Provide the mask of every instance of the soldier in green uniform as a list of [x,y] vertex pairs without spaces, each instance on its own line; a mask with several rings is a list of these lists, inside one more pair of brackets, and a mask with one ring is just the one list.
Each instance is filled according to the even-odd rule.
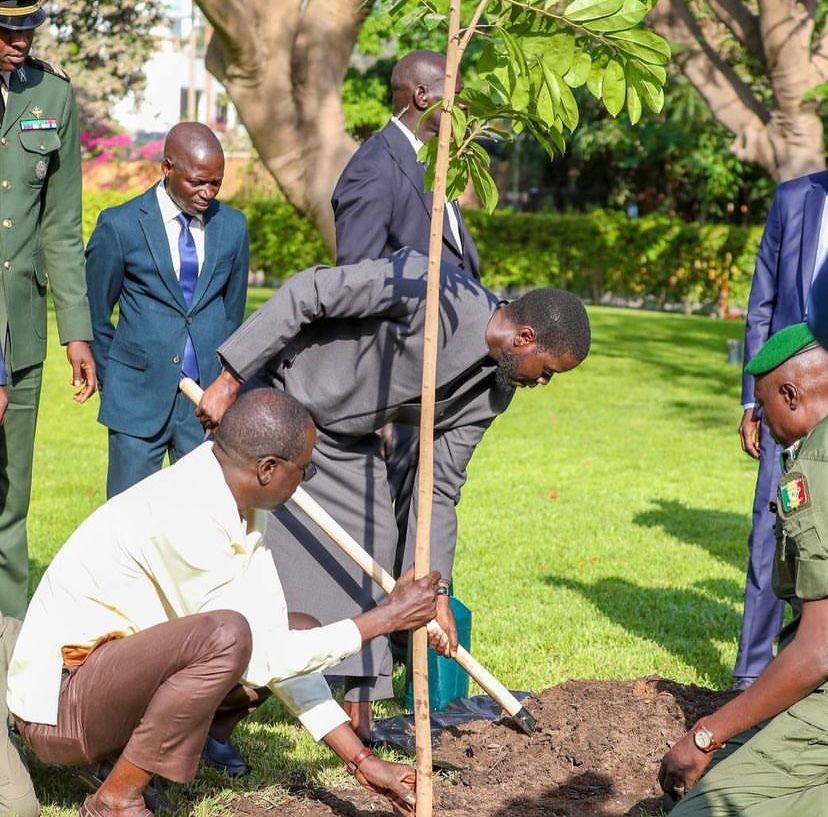
[[[828,351],[817,344],[806,324],[798,323],[779,332],[764,345],[745,369],[756,377],[756,398],[773,437],[783,446],[782,473],[777,496],[777,545],[773,581],[775,594],[792,605],[796,617],[780,634],[777,655],[751,687],[700,721],[664,757],[658,777],[664,791],[675,797],[691,790],[673,811],[671,817],[792,817],[816,817],[828,814]],[[715,765],[701,778],[715,754]]]
[[92,334],[86,292],[81,226],[81,167],[78,124],[73,91],[65,73],[29,55],[35,28],[46,19],[39,0],[0,0],[0,243],[0,346],[4,350],[8,407],[0,435],[0,612],[22,619],[26,607],[28,572],[26,524],[31,484],[33,445],[43,363],[46,353],[46,292],[48,280],[52,292],[59,335],[70,363],[76,400],[83,403],[96,389],[95,365],[88,344]]

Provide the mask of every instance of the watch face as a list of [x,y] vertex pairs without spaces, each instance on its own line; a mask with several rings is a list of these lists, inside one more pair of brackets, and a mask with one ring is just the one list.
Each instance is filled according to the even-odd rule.
[[697,747],[702,750],[705,751],[710,748],[713,738],[712,733],[704,727],[700,727],[694,734],[694,741]]

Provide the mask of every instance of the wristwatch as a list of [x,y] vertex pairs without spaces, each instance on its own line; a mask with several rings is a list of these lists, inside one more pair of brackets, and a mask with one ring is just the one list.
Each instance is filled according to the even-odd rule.
[[712,732],[704,724],[701,720],[696,722],[692,729],[693,738],[695,746],[701,751],[706,753],[710,753],[722,747],[724,744],[716,740]]

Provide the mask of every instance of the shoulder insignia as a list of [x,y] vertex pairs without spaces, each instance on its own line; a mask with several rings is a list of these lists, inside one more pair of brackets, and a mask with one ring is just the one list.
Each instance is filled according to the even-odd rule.
[[806,478],[803,473],[791,473],[785,476],[779,487],[779,505],[783,514],[788,515],[806,508],[810,505],[810,494]]
[[47,73],[49,73],[65,81],[70,82],[70,77],[58,64],[52,63],[48,63],[42,60],[29,55],[27,58],[27,62],[42,70]]

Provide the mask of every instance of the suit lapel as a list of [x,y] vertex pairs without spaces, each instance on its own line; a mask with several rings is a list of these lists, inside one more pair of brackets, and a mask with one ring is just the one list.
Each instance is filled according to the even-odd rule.
[[10,84],[6,111],[3,119],[2,132],[5,136],[13,126],[14,126],[27,110],[30,102],[31,94],[26,82],[20,79],[19,69],[11,73],[9,83]]
[[807,296],[813,278],[822,217],[822,212],[826,194],[823,187],[813,184],[807,193],[803,205],[802,232],[800,242],[800,260],[797,275],[797,284],[802,314],[804,313]]
[[223,225],[223,220],[219,216],[219,204],[214,200],[210,205],[204,218],[205,244],[205,257],[200,271],[190,307],[190,312],[195,309],[208,287],[216,269],[216,260],[220,249]]
[[146,239],[149,251],[158,270],[160,277],[172,296],[183,312],[187,311],[180,285],[175,275],[166,232],[164,226],[155,188],[154,186],[144,194],[141,206],[141,214],[139,218],[139,223]]
[[[394,122],[389,122],[383,132],[389,152],[402,171],[409,179],[417,192],[427,214],[427,219],[431,218],[433,202],[433,196],[431,192],[426,191],[424,182],[425,168],[423,164],[417,161],[415,152],[405,136]],[[444,211],[443,226],[443,242],[453,249],[457,256],[462,258],[462,251],[457,247],[451,231],[448,213]]]

